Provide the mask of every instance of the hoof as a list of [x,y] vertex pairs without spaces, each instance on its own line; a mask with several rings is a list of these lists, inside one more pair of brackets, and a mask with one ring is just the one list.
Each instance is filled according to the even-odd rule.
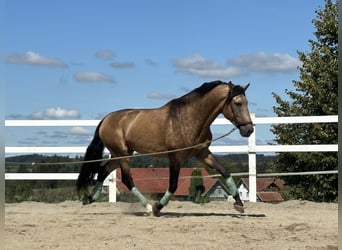
[[149,216],[153,213],[153,209],[152,204],[151,206],[148,202],[148,205],[147,203],[145,207],[146,209],[146,215]]
[[235,209],[236,210],[240,213],[244,213],[244,207],[242,203],[241,204],[239,203],[234,203],[234,205],[233,205]]
[[94,202],[94,201],[91,196],[85,196],[83,199],[83,203],[82,201],[83,205],[88,205]]
[[155,202],[152,208],[153,214],[155,217],[160,217],[160,212],[163,207],[159,202]]

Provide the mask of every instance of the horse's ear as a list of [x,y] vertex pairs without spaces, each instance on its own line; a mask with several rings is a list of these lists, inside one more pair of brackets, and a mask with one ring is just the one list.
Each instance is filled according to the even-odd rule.
[[246,85],[241,87],[244,89],[245,92],[247,89],[250,85],[250,83],[249,83]]
[[229,80],[228,85],[232,88],[234,88],[235,85],[230,81]]

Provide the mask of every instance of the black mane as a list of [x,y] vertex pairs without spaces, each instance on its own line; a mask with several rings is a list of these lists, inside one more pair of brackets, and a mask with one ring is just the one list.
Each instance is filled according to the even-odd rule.
[[229,82],[228,83],[217,80],[217,81],[208,82],[204,83],[199,87],[195,89],[191,92],[188,94],[195,93],[196,93],[202,96],[209,92],[217,86],[222,84],[226,84],[230,86],[231,88],[231,90],[227,98],[228,102],[229,102],[236,96],[241,95],[245,95],[245,89],[239,85],[234,85],[231,81]]
[[[194,93],[196,93],[202,96],[209,92],[213,89],[219,85],[223,84],[227,84],[227,83],[217,80],[218,81],[206,82],[204,83],[199,87],[195,89],[191,92],[189,94],[193,92]],[[229,84],[232,84],[230,81]]]
[[229,83],[217,80],[216,81],[206,82],[204,83],[199,87],[193,90],[187,94],[178,98],[171,100],[169,103],[173,105],[181,106],[185,104],[190,100],[197,99],[195,98],[201,97],[208,93],[212,90],[219,85],[225,84],[230,86],[231,90],[227,98],[227,100],[229,103],[233,97],[234,99],[234,97],[242,94],[245,95],[245,90],[239,85],[234,85],[231,81],[227,82]]

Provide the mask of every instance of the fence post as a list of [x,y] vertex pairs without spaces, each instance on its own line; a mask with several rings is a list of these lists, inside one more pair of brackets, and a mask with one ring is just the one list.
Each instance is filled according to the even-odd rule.
[[[248,154],[249,174],[249,201],[251,202],[255,202],[257,201],[256,180],[256,149],[255,151],[256,143],[256,127],[254,126],[254,131],[250,136],[248,139]],[[250,115],[253,123],[254,125],[255,120],[255,115],[256,114],[252,113]]]
[[109,198],[109,202],[111,203],[115,203],[116,201],[116,170],[115,170],[110,173],[108,188]]

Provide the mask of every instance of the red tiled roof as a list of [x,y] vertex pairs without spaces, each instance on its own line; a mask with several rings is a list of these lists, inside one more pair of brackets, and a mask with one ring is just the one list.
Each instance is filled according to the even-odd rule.
[[[266,189],[272,185],[273,185],[277,186],[280,190],[281,189],[284,187],[284,181],[280,179],[266,178],[256,178],[257,193],[258,192],[262,192],[268,190]],[[248,189],[249,187],[249,178],[241,178],[239,185],[240,185],[242,181],[246,186]]]
[[[131,168],[131,173],[136,187],[144,194],[161,194],[165,193],[168,189],[169,183],[169,168]],[[178,184],[178,188],[174,195],[177,196],[188,196],[191,179],[190,177],[194,168],[181,168],[179,178]],[[116,174],[118,179],[117,186],[121,193],[131,193],[128,189],[121,181],[121,171],[122,170],[118,169]],[[205,192],[207,191],[216,183],[217,179],[209,178],[203,178],[203,184],[205,188]],[[203,177],[210,175],[205,168],[199,168],[201,171]]]
[[[139,189],[141,193],[149,194],[156,193],[163,193],[167,190],[168,186],[168,182],[169,170],[168,168],[131,168],[131,173],[135,186]],[[118,189],[123,193],[131,193],[128,189],[121,181],[122,177],[121,176],[121,169],[117,169],[116,175],[118,180],[117,185]]]
[[260,200],[260,201],[267,202],[279,202],[284,201],[284,200],[280,193],[276,192],[257,192],[257,195]]
[[[284,181],[280,179],[266,178],[256,178],[257,197],[258,197],[260,201],[265,202],[279,202],[284,201],[284,200],[280,193],[276,192],[268,192],[267,189],[272,186],[276,186],[277,188],[282,189],[284,186]],[[249,190],[249,178],[241,178],[238,185],[240,185],[243,183]]]
[[[189,194],[189,189],[191,181],[191,178],[180,178],[178,182],[178,187],[174,195],[177,196],[188,196]],[[217,179],[209,178],[203,178],[203,185],[205,188],[204,194],[205,193],[211,189],[211,187],[218,181]],[[205,174],[207,175],[203,174],[203,172],[201,168],[202,174],[202,176],[208,176],[209,175],[207,171],[203,168],[203,170],[207,173]],[[182,175],[180,173],[180,176],[191,176],[192,168],[190,174]]]

